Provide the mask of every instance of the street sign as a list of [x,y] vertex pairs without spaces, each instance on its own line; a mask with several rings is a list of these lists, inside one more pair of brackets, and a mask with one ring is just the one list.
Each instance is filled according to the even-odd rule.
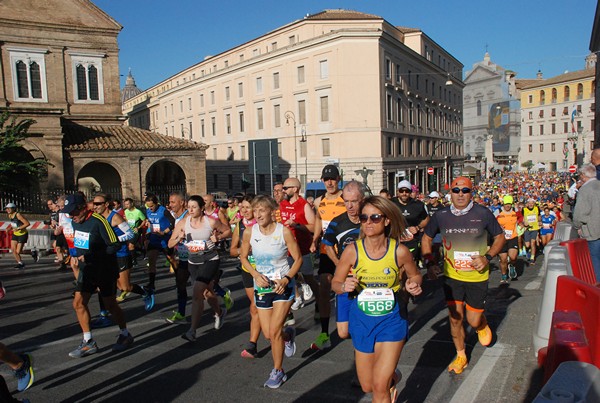
[[459,166],[453,166],[452,169],[452,177],[455,178],[456,178],[462,175],[462,168]]
[[577,166],[575,165],[570,165],[568,169],[569,173],[573,174],[577,172]]
[[434,169],[433,167],[429,167],[427,168],[427,172],[429,175],[433,175],[434,173]]
[[405,176],[406,178],[406,171],[404,170],[398,170],[395,175],[395,177],[399,178],[400,177],[404,178]]

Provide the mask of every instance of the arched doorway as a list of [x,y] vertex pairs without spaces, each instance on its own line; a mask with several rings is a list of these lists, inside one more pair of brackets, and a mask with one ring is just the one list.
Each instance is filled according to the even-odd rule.
[[77,178],[77,189],[85,193],[88,198],[92,197],[94,193],[101,192],[106,193],[115,198],[122,199],[122,192],[121,177],[119,173],[114,167],[109,164],[101,162],[91,162],[83,167],[80,171]]
[[146,174],[146,192],[151,193],[156,195],[162,204],[167,204],[169,195],[173,192],[180,192],[185,195],[186,193],[186,177],[184,172],[179,165],[171,161],[166,160],[162,160],[154,163],[148,170]]

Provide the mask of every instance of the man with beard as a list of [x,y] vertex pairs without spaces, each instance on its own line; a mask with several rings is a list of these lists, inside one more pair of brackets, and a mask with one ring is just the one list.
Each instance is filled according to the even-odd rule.
[[391,200],[399,207],[401,212],[407,223],[406,239],[403,243],[410,250],[417,265],[420,259],[420,247],[419,247],[422,231],[428,223],[430,219],[424,204],[421,201],[411,198],[412,184],[407,180],[401,180],[397,187],[397,196]]

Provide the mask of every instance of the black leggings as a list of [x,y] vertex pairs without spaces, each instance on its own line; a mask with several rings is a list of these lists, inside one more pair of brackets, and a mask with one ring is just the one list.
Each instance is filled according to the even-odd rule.
[[14,403],[18,403],[21,401],[13,397],[9,390],[5,380],[0,374],[0,402]]

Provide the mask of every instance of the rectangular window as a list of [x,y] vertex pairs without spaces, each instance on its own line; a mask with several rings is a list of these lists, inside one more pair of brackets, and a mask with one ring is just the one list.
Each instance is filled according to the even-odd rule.
[[403,143],[404,145],[404,140],[403,138],[399,138],[397,142],[397,156],[400,157],[404,156],[404,150]]
[[388,156],[392,156],[393,148],[393,136],[392,138],[391,136],[386,138],[386,155]]
[[539,111],[539,117],[542,118],[544,117],[544,111],[543,109]]
[[409,112],[408,110],[409,116],[409,124],[412,125],[414,124],[414,117],[413,104],[410,100],[409,102]]
[[277,128],[281,127],[281,113],[280,109],[281,109],[280,105],[276,104],[278,105],[274,105],[274,126]]
[[168,111],[168,109],[166,105],[165,104],[164,111],[165,117],[167,117]]
[[192,140],[193,136],[193,124],[190,120],[189,125],[189,139]]
[[288,37],[289,45],[292,45],[296,43],[296,39],[295,35],[293,35]]
[[262,77],[257,77],[256,80],[256,90],[257,94],[261,94],[263,92]]
[[385,79],[387,80],[391,80],[392,76],[392,61],[386,58],[385,63]]
[[179,103],[180,109],[180,113],[184,112],[183,111],[183,102],[181,99]]
[[263,130],[264,126],[263,117],[263,108],[257,108],[257,124],[258,130]]
[[239,82],[241,83],[238,83],[238,97],[241,98],[242,98],[244,94],[243,87],[243,83]]
[[180,125],[180,129],[181,137],[183,140],[184,136],[184,124],[182,123]]
[[551,125],[551,134],[556,134],[556,125],[557,124],[553,123]]
[[298,114],[299,124],[306,124],[306,103],[304,100],[300,100],[299,102],[298,100]]
[[201,119],[200,123],[201,127],[201,135],[204,139],[205,135],[205,123],[204,119]]
[[215,136],[216,136],[216,119],[215,117],[211,117],[211,125],[212,135]]
[[533,135],[533,128],[532,126],[528,126],[528,135],[531,136]]
[[200,94],[200,107],[204,107],[204,95],[202,94]]
[[533,151],[533,145],[531,144],[529,144],[528,149],[529,153],[532,153]]
[[320,106],[321,118],[321,122],[328,122],[329,120],[328,96],[322,96],[324,97],[320,97]]
[[211,105],[214,105],[215,103],[215,91],[211,91],[210,93],[210,97]]
[[390,94],[386,94],[386,119],[388,122],[393,120],[393,114],[392,95]]
[[542,152],[544,151],[544,144],[540,144],[539,147],[539,151]]
[[230,88],[231,87],[227,86],[225,88],[225,101],[229,101],[230,99]]
[[555,117],[556,115],[556,108],[552,108],[551,111],[551,117]]
[[568,133],[569,131],[569,129],[568,122],[564,122],[563,125],[563,133]]
[[404,123],[403,122],[403,107],[401,98],[398,98],[397,101],[397,113],[396,115],[397,121],[400,124]]
[[245,160],[246,160],[246,147],[245,145],[241,145],[240,148],[240,159]]
[[552,152],[556,151],[556,148],[555,143],[551,143],[551,150]]
[[327,60],[323,60],[319,62],[320,79],[327,79],[329,76],[328,62]]
[[533,103],[533,95],[528,95],[528,102],[529,104]]
[[544,135],[544,125],[540,125],[539,128],[540,131],[540,135]]
[[305,70],[304,66],[298,66],[297,69],[297,83],[299,84],[303,84],[305,81]]
[[233,160],[234,158],[233,154],[233,150],[231,146],[228,146],[227,149],[227,159],[229,160]]
[[191,110],[192,108],[192,99],[190,98],[188,98],[188,110]]
[[275,72],[277,73],[273,73],[273,89],[279,89],[280,84],[279,83],[279,72]]
[[395,79],[396,85],[400,87],[402,86],[402,82],[400,66],[401,65],[397,64],[395,66]]
[[330,139],[326,138],[325,138],[323,139],[322,140],[322,148],[323,156],[330,156]]
[[230,114],[226,114],[225,116],[226,124],[226,128],[227,134],[231,134],[231,116]]
[[278,43],[276,42],[272,42],[271,47],[272,45],[272,51],[274,51],[278,49]]
[[239,123],[240,131],[242,134],[245,130],[244,113],[245,112],[241,111],[239,113]]

